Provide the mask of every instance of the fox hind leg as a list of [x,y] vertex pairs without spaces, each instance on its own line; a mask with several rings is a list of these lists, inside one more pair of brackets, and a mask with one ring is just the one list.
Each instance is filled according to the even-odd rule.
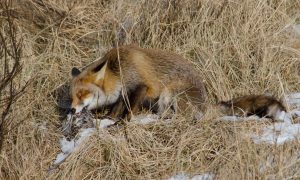
[[176,99],[173,98],[173,94],[166,88],[165,88],[160,95],[158,101],[158,113],[160,116],[164,114],[169,108],[174,112],[172,113],[177,113],[177,103]]

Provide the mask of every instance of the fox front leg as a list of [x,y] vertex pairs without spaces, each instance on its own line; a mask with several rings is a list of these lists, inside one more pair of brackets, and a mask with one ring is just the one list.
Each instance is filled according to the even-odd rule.
[[147,86],[143,85],[140,85],[131,93],[129,98],[130,106],[128,110],[127,119],[131,119],[131,117],[133,114],[137,114],[141,109],[145,99],[146,99],[147,90],[148,90]]
[[126,108],[126,105],[123,98],[121,96],[117,101],[112,107],[109,114],[109,117],[113,119],[119,119],[124,118],[124,113],[126,112],[124,112]]
[[[129,93],[128,93],[126,97],[120,97],[118,101],[113,105],[110,115],[110,117],[115,118],[123,118],[129,120],[131,119],[132,114],[137,114],[140,110],[141,109],[144,102],[147,91],[148,88],[146,86],[142,85],[140,85],[133,91]],[[128,102],[129,100],[129,104]]]

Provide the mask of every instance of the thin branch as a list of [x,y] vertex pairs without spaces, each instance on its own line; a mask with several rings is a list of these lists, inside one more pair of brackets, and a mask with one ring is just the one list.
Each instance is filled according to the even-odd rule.
[[8,132],[7,125],[7,119],[13,105],[21,96],[24,92],[29,83],[29,81],[24,84],[21,88],[16,84],[15,79],[21,72],[22,68],[21,62],[22,48],[23,43],[21,38],[18,39],[16,26],[14,22],[15,17],[12,14],[12,0],[0,1],[0,7],[3,11],[1,17],[4,17],[3,24],[4,29],[0,31],[0,60],[3,61],[3,65],[4,69],[2,77],[0,80],[0,107],[1,111],[0,122],[0,153],[2,150],[5,137],[5,133]]

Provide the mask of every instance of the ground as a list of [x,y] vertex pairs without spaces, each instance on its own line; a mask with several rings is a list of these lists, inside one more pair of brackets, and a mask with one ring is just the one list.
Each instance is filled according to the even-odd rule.
[[[226,100],[243,95],[268,93],[278,98],[295,93],[300,91],[300,65],[299,2],[278,0],[268,1],[247,0],[245,1],[171,0],[151,1],[117,0],[66,1],[52,0],[23,0],[13,1],[11,11],[17,33],[16,40],[22,39],[22,71],[14,81],[21,86],[30,81],[25,92],[13,105],[6,120],[3,142],[0,159],[0,179],[88,179],[92,178],[105,179],[197,179],[283,179],[296,179],[300,177],[300,162],[298,130],[300,125],[296,117],[288,125],[281,122],[271,122],[267,120],[250,120],[232,121],[220,120],[220,115],[211,107],[220,100]],[[201,121],[195,122],[191,118],[178,115],[167,121],[160,119],[141,121],[150,123],[136,123],[132,121],[123,128],[107,130],[107,128],[90,129],[79,145],[72,149],[72,141],[63,138],[61,113],[57,106],[63,104],[58,102],[54,92],[61,87],[68,84],[72,67],[82,67],[94,61],[115,45],[117,41],[127,44],[133,43],[145,48],[150,47],[163,49],[175,52],[192,61],[202,77],[208,92],[209,103],[207,112]],[[8,36],[6,15],[0,8],[1,33]],[[68,156],[60,165],[49,172],[49,168],[57,159],[59,153]],[[286,103],[290,112],[298,108]],[[6,91],[0,94],[1,100],[5,95]],[[69,145],[63,149],[63,144]]]

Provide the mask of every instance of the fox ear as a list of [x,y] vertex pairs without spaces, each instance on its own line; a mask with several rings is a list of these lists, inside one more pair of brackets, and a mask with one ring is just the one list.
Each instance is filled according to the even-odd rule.
[[92,72],[97,73],[101,70],[102,70],[102,69],[106,63],[108,61],[103,61],[105,62],[102,62],[92,69]]
[[77,76],[81,73],[79,69],[75,67],[73,67],[71,71],[71,73],[72,77],[76,77]]
[[95,67],[92,71],[92,72],[96,73],[96,79],[98,80],[104,77],[105,72],[107,67],[107,61],[103,62]]

